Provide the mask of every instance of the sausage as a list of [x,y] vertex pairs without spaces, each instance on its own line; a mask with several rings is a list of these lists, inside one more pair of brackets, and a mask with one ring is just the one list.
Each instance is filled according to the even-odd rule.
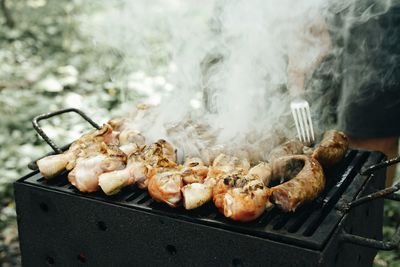
[[290,140],[278,146],[271,150],[270,154],[269,152],[268,160],[271,162],[275,160],[280,157],[285,156],[292,155],[303,154],[303,150],[304,146],[303,143],[297,140]]
[[346,153],[348,149],[349,145],[348,139],[343,132],[332,130],[325,132],[325,133],[321,142],[316,148],[312,154],[312,157],[319,161],[319,162],[323,167],[328,168],[336,164],[342,160]]
[[323,191],[325,184],[325,179],[322,167],[316,159],[305,155],[295,155],[291,156],[282,157],[274,161],[272,168],[273,170],[273,179],[284,178],[289,178],[290,180],[279,185],[271,188],[271,195],[270,200],[285,212],[295,211],[297,207],[305,203],[313,200]]

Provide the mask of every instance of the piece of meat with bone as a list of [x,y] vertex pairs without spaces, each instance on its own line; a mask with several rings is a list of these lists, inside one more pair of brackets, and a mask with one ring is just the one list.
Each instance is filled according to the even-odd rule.
[[47,179],[49,179],[59,174],[66,169],[69,170],[73,169],[75,167],[76,159],[79,157],[88,157],[97,153],[101,150],[101,143],[110,144],[118,144],[118,140],[117,136],[112,129],[108,124],[105,124],[99,129],[84,135],[77,140],[73,142],[70,146],[68,150],[61,154],[53,155],[45,157],[37,161],[38,168],[43,176]]
[[184,163],[182,172],[183,180],[185,184],[196,183],[203,183],[204,179],[207,177],[209,168],[208,167],[204,165],[203,161],[199,158],[194,157],[192,158],[187,158]]
[[260,216],[270,204],[268,200],[271,191],[265,185],[258,175],[254,174],[250,174],[244,175],[240,173],[236,173],[234,174],[228,174],[223,176],[217,183],[213,190],[214,196],[214,203],[221,213],[222,213],[227,217],[233,220],[245,222],[253,220]]
[[323,167],[328,168],[336,164],[341,161],[344,157],[348,149],[349,145],[348,139],[345,134],[339,131],[333,130],[328,130],[324,135],[322,140],[320,144],[319,143],[312,154],[312,157],[319,161]]
[[115,146],[106,145],[105,143],[102,143],[102,148],[100,153],[88,156],[89,157],[78,157],[76,161],[76,165],[72,171],[68,175],[68,179],[72,185],[74,185],[79,191],[84,192],[93,192],[99,190],[99,176],[103,173],[123,169],[126,164],[126,155]]
[[109,195],[113,195],[118,193],[122,188],[136,183],[137,181],[141,182],[146,180],[148,173],[148,169],[143,159],[142,160],[138,154],[132,154],[128,159],[126,168],[120,170],[116,170],[111,172],[104,173],[99,176],[99,185],[105,194]]
[[321,193],[325,185],[325,178],[323,170],[318,161],[311,157],[304,155],[294,155],[292,156],[288,156],[282,157],[274,161],[272,167],[273,179],[279,179],[283,178],[288,181],[271,188],[271,195],[270,200],[285,212],[295,211],[300,205],[313,200]]
[[149,179],[148,186],[148,191],[151,197],[155,200],[159,202],[163,202],[167,204],[172,207],[177,207],[180,203],[182,199],[181,191],[183,184],[182,176],[179,170],[171,170],[165,171],[157,173]]
[[201,184],[201,182],[191,183],[186,185],[182,188],[183,200],[184,207],[187,209],[192,209],[197,208],[210,201],[213,197],[213,189],[220,177],[225,174],[234,172],[247,173],[250,166],[249,162],[245,159],[240,159],[236,157],[223,154],[219,154],[215,159],[213,163],[209,168],[207,176]]
[[122,188],[136,183],[142,189],[147,188],[149,179],[156,173],[160,172],[165,169],[177,168],[177,164],[172,160],[175,160],[175,156],[171,154],[174,149],[171,145],[164,140],[159,140],[147,147],[145,146],[139,148],[129,156],[126,168],[102,174],[99,178],[99,184],[103,191],[108,195],[112,195],[118,193]]

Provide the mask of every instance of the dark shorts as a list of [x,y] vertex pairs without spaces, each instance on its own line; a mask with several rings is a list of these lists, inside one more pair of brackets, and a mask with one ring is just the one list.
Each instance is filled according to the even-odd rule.
[[343,55],[343,78],[341,94],[338,109],[338,119],[339,127],[347,134],[354,137],[372,138],[400,136],[400,6],[394,6],[388,12],[366,22],[352,27]]

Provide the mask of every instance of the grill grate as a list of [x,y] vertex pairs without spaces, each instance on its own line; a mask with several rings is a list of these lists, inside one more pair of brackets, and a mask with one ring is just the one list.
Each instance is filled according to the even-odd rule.
[[155,202],[146,191],[133,186],[125,187],[119,194],[110,197],[98,192],[87,194],[79,192],[75,187],[68,183],[65,173],[54,179],[47,181],[37,172],[25,178],[24,182],[69,194],[77,195],[128,207],[152,212],[183,220],[199,223],[234,231],[248,234],[259,237],[302,246],[313,249],[321,249],[329,238],[339,222],[343,215],[340,211],[336,210],[335,206],[341,198],[352,199],[365,183],[368,178],[359,174],[361,167],[365,165],[373,164],[382,160],[382,154],[363,151],[350,150],[343,161],[333,169],[326,172],[326,187],[322,194],[314,201],[300,208],[294,213],[283,213],[275,207],[265,213],[255,221],[247,223],[232,222],[219,213],[212,203],[207,204],[195,210],[187,211],[182,207],[173,209],[162,203]]

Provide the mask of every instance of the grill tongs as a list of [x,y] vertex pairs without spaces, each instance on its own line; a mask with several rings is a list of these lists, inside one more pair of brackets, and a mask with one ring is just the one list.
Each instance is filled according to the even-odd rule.
[[[400,223],[395,233],[392,237],[392,241],[383,241],[359,236],[347,233],[344,229],[341,235],[341,241],[351,243],[362,246],[382,250],[394,250],[400,248]],[[350,202],[339,202],[337,208],[340,212],[346,213],[350,212],[353,208],[371,201],[384,198],[389,200],[400,201],[400,194],[395,192],[400,191],[400,182],[396,182],[393,186],[384,189],[359,198],[354,200]],[[400,162],[400,157],[399,157],[388,160],[382,161],[383,162],[368,167],[360,171],[360,174],[363,175],[369,176],[369,179],[374,179],[374,172],[381,169]]]

